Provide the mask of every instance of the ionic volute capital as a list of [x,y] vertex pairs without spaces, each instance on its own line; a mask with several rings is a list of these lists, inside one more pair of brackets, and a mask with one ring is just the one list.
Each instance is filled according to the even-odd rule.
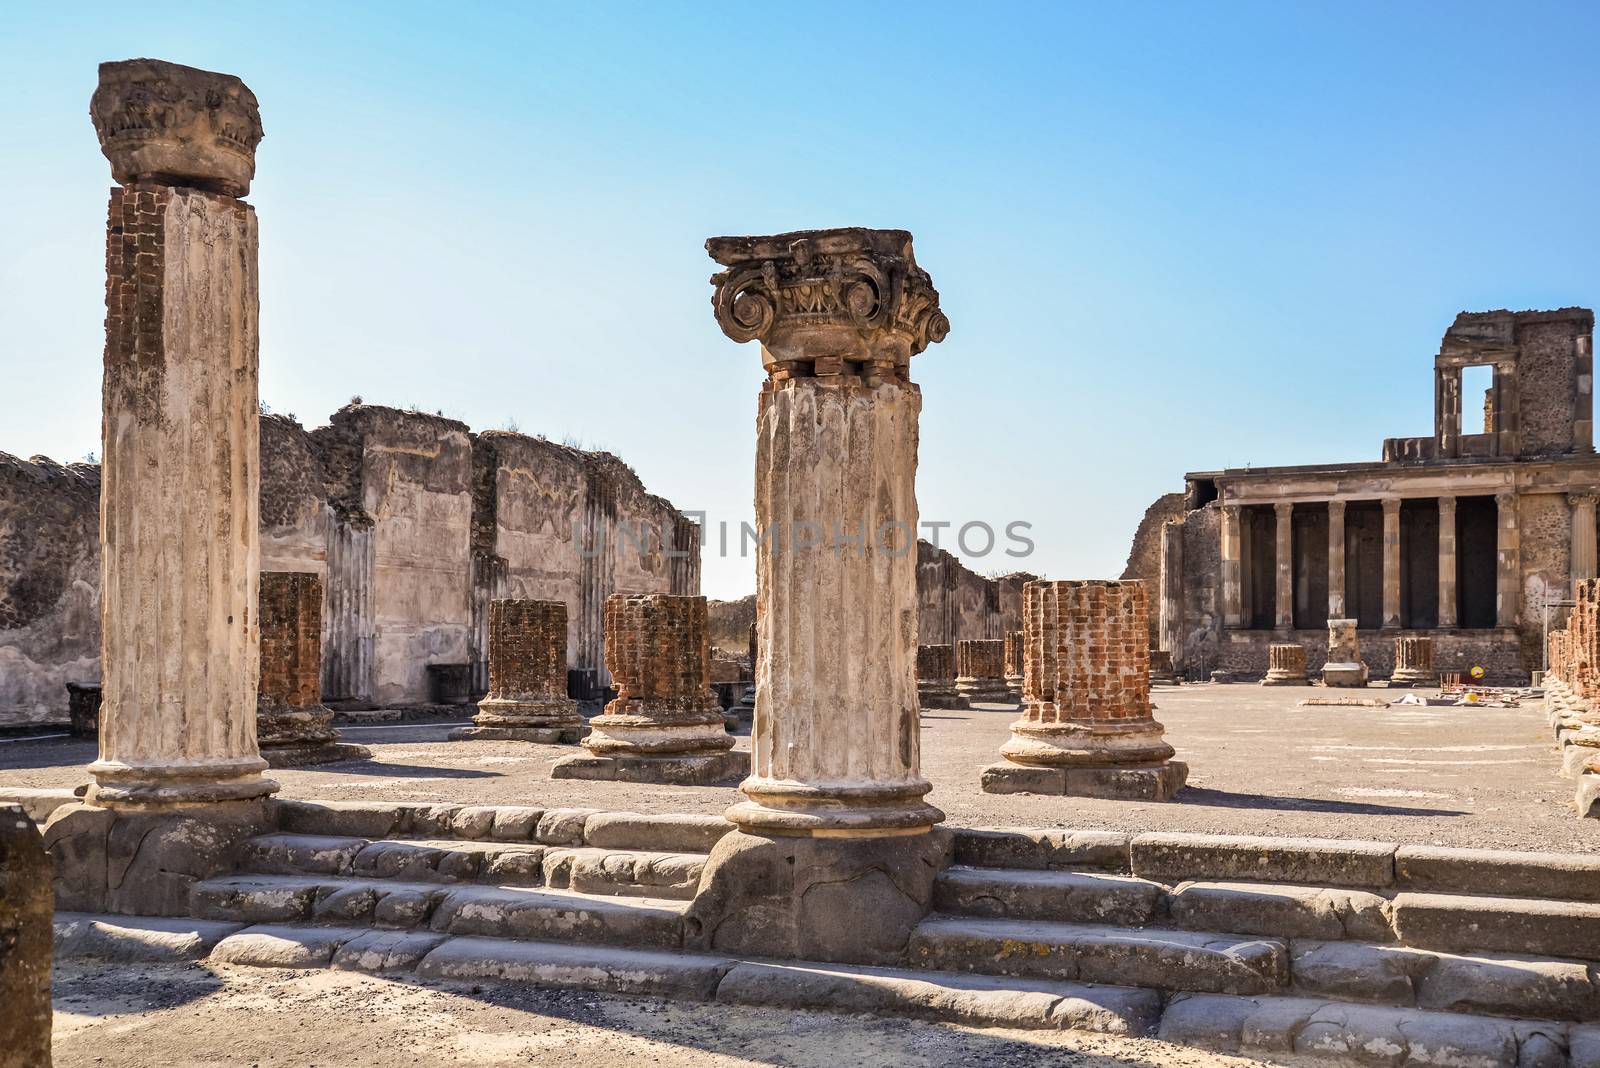
[[711,257],[727,269],[712,276],[714,313],[720,327],[733,341],[761,341],[769,370],[803,378],[822,373],[881,375],[904,378],[911,357],[947,337],[950,328],[929,275],[915,263],[911,236],[907,231],[848,228],[790,233],[765,237],[720,237],[705,243]]
[[1600,494],[1591,491],[1567,493],[1567,501],[1573,508],[1581,508],[1594,509],[1600,498]]

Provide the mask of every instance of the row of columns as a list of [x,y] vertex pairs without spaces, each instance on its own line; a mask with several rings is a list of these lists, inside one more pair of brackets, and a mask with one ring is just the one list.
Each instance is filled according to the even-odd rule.
[[[1496,627],[1517,626],[1521,598],[1520,537],[1514,492],[1495,494],[1497,514]],[[1223,505],[1220,532],[1223,626],[1235,629],[1245,627],[1241,505]],[[1382,628],[1401,628],[1401,497],[1380,500],[1383,514],[1382,565]],[[1456,497],[1437,497],[1439,514],[1438,557],[1438,628],[1457,627]],[[1276,550],[1274,625],[1279,629],[1293,629],[1293,545],[1292,522],[1294,502],[1274,502]],[[1596,493],[1576,493],[1567,495],[1572,508],[1572,579],[1577,580],[1596,576]],[[1345,500],[1326,501],[1328,518],[1328,618],[1346,617]]]

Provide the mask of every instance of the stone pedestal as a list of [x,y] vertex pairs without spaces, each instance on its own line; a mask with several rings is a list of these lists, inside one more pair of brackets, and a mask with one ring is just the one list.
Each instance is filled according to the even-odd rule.
[[1307,658],[1304,646],[1296,643],[1274,643],[1268,647],[1268,670],[1261,683],[1266,686],[1287,685],[1303,686],[1309,684],[1307,672]]
[[1390,687],[1432,687],[1438,684],[1438,673],[1435,666],[1435,650],[1433,638],[1424,636],[1396,637],[1395,644],[1395,667],[1389,682]]
[[1004,644],[1002,639],[959,640],[956,644],[956,690],[971,703],[1008,704],[1013,702],[1004,675]]
[[1366,687],[1368,680],[1368,670],[1360,657],[1357,623],[1355,619],[1329,619],[1328,624],[1329,632],[1327,661],[1323,669],[1323,684],[1330,687]]
[[489,694],[479,703],[473,726],[450,731],[450,740],[513,740],[552,744],[576,744],[585,728],[576,702],[567,696],[567,609],[563,602],[522,599],[495,599],[489,605]]
[[1023,684],[1023,640],[1022,631],[1018,630],[1007,633],[1003,639],[1004,645],[1003,662],[1004,680],[1007,690],[1008,700],[1020,704]]
[[917,686],[920,706],[925,709],[964,710],[969,707],[968,700],[957,692],[955,685],[954,646],[946,644],[920,645],[917,650]]
[[590,724],[591,732],[582,743],[588,754],[565,757],[552,766],[551,778],[578,778],[680,784],[708,784],[746,775],[749,769],[749,754],[732,751],[733,739],[727,734],[722,713],[707,682],[709,653],[705,597],[696,596],[612,594],[605,602],[605,660],[618,694]]
[[1149,670],[1148,675],[1151,685],[1179,685],[1181,681],[1174,668],[1171,653],[1165,650],[1152,648],[1148,651],[1149,661]]
[[52,1009],[51,986],[54,899],[52,864],[35,826],[20,806],[0,804],[0,1068],[49,1068],[51,1061]]
[[322,704],[320,686],[322,581],[314,573],[262,572],[260,576],[259,611],[261,633],[257,720],[258,741],[262,755],[272,767],[300,766],[371,757],[371,752],[362,746],[340,742],[333,726],[333,712]]
[[1022,718],[1011,726],[1012,736],[1000,750],[1006,761],[983,770],[982,789],[995,793],[1036,793],[1166,801],[1183,786],[1187,766],[1171,759],[1175,750],[1163,740],[1163,728],[1153,717],[1149,700],[1147,603],[1143,584],[1136,581],[1035,582],[1024,586],[1024,630],[1026,649],[1026,677]]
[[276,789],[258,752],[255,724],[258,640],[255,604],[259,551],[257,222],[253,208],[237,198],[248,190],[261,129],[254,96],[237,78],[151,60],[103,64],[90,112],[119,186],[111,192],[108,234],[101,505],[103,702],[99,759],[88,767],[95,780],[87,796],[94,805],[182,805],[262,797]]

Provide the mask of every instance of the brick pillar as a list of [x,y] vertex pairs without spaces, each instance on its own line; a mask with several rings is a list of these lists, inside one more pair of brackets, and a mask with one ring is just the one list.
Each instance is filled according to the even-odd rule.
[[1388,629],[1400,628],[1401,623],[1401,558],[1400,515],[1401,501],[1396,498],[1388,498],[1381,501],[1383,518],[1382,564],[1382,627]]
[[108,226],[101,509],[103,706],[98,755],[87,800],[97,806],[187,804],[259,798],[274,791],[256,741],[257,629],[255,602],[259,553],[258,341],[257,222],[253,208],[245,203],[261,129],[255,97],[238,78],[153,60],[102,64],[90,112],[118,187],[112,190]]
[[1421,687],[1438,685],[1438,673],[1435,667],[1435,648],[1433,638],[1425,636],[1404,636],[1395,638],[1395,667],[1389,682],[1391,687]]
[[1293,571],[1292,548],[1292,516],[1293,506],[1291,502],[1275,502],[1274,507],[1276,524],[1275,553],[1275,626],[1281,630],[1293,629]]
[[257,719],[258,742],[263,756],[272,767],[319,764],[371,756],[364,747],[339,742],[331,711],[321,703],[321,611],[323,595],[321,577],[313,573],[261,572],[258,609],[261,632]]
[[1004,639],[976,639],[956,642],[956,689],[971,703],[1008,703],[1011,699],[1005,679]]
[[706,598],[660,594],[612,595],[604,603],[605,662],[618,694],[590,723],[591,732],[582,743],[588,754],[565,757],[552,766],[551,778],[574,778],[695,785],[711,784],[748,773],[749,754],[732,752],[733,740],[727,733],[720,708],[709,687],[709,652]]
[[955,666],[954,647],[949,644],[919,645],[917,651],[917,682],[920,707],[930,709],[966,709],[970,707],[967,699],[959,694],[955,686]]
[[1020,704],[1024,669],[1023,663],[1024,657],[1023,634],[1021,630],[1007,632],[1004,638],[1003,667],[1008,700]]
[[1596,510],[1597,495],[1593,493],[1574,493],[1566,495],[1571,511],[1571,540],[1570,545],[1571,577],[1575,581],[1597,577]]
[[1184,784],[1187,766],[1172,760],[1173,748],[1162,739],[1163,728],[1153,717],[1149,699],[1147,602],[1143,584],[1136,581],[1034,581],[1024,585],[1026,662],[1023,716],[1011,726],[1012,736],[1000,749],[1005,761],[983,770],[982,789],[997,793],[1020,792],[1167,801]]
[[1329,619],[1328,624],[1329,635],[1327,659],[1323,671],[1324,686],[1335,687],[1365,687],[1368,680],[1368,671],[1360,656],[1357,621],[1353,619]]
[[1520,621],[1521,581],[1520,534],[1518,521],[1516,493],[1503,492],[1495,495],[1497,510],[1497,602],[1496,625],[1502,628],[1515,628]]
[[1273,686],[1282,685],[1308,685],[1306,649],[1303,645],[1296,643],[1273,643],[1268,647],[1268,669],[1261,685]]
[[1346,580],[1345,567],[1346,545],[1345,516],[1346,503],[1341,500],[1332,500],[1327,503],[1329,540],[1328,549],[1328,618],[1342,618],[1345,614],[1345,599]]
[[1457,613],[1456,498],[1452,496],[1443,496],[1438,499],[1439,520],[1438,551],[1438,627],[1443,628],[1453,628],[1457,626]]
[[1235,629],[1243,627],[1243,567],[1241,559],[1241,511],[1238,505],[1223,505],[1219,524],[1220,554],[1220,578],[1222,602],[1222,622],[1224,627]]
[[568,744],[578,742],[584,725],[576,702],[567,696],[567,608],[564,602],[523,599],[493,599],[489,605],[489,693],[479,704],[473,727],[459,728],[449,733],[452,740],[499,739]]

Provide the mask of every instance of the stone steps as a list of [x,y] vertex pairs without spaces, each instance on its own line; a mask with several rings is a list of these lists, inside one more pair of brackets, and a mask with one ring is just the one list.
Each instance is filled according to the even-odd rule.
[[242,844],[240,871],[260,875],[334,875],[419,882],[466,883],[567,888],[590,894],[650,896],[685,900],[693,896],[706,860],[704,854],[611,849],[588,846],[555,847],[523,842],[408,839],[373,840],[346,836],[305,835],[282,832],[255,837]]
[[[445,981],[569,988],[625,995],[665,997],[723,1004],[915,1017],[971,1026],[1078,1030],[1141,1036],[1267,1059],[1317,1065],[1464,1065],[1515,1068],[1600,1068],[1600,1027],[1546,1020],[1504,1019],[1455,1011],[1353,1004],[1297,995],[1162,994],[1158,990],[1060,980],[791,962],[766,962],[658,949],[486,938],[431,930],[397,931],[355,926],[255,925],[62,913],[57,916],[57,956],[122,961],[198,960],[257,967],[332,968]],[[1343,952],[1351,943],[1329,943]]]

